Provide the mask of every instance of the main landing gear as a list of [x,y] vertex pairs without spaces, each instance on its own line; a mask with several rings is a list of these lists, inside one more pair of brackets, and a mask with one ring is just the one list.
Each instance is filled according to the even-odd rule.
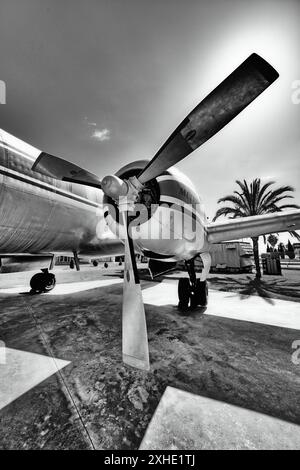
[[40,270],[43,272],[35,274],[30,280],[31,294],[46,293],[50,291],[55,287],[56,283],[56,279],[54,275],[55,274],[49,273],[48,268]]
[[202,307],[206,307],[208,300],[208,288],[206,278],[210,268],[210,263],[211,261],[209,253],[205,253],[200,255],[202,259],[203,263],[203,268],[201,278],[197,280],[196,276],[194,263],[194,259],[185,262],[189,276],[189,278],[180,278],[178,285],[178,293],[179,301],[178,306],[179,310],[184,311],[193,310],[200,306]]

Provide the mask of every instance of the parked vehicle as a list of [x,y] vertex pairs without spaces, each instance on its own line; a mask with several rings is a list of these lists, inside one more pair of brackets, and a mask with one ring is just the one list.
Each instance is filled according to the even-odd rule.
[[252,272],[252,269],[254,266],[253,249],[250,243],[237,241],[235,242],[224,242],[219,244],[215,244],[211,246],[210,252],[212,259],[211,272],[234,272],[238,273],[243,272]]
[[[237,273],[251,273],[254,266],[253,248],[251,244],[247,242],[235,241],[231,242],[225,242],[211,245],[210,252],[212,260],[210,272]],[[195,270],[199,272],[202,270],[202,262],[200,256],[195,258]],[[177,269],[186,270],[184,262],[177,263]]]

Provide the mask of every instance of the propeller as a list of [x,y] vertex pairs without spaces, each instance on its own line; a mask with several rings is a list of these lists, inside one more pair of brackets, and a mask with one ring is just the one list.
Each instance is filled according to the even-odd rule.
[[95,175],[68,161],[44,152],[42,152],[36,160],[32,166],[32,170],[43,174],[46,176],[51,177],[56,179],[90,186],[98,188],[101,188],[101,181],[98,176]]
[[102,181],[95,175],[73,164],[58,157],[42,152],[34,164],[32,169],[51,177],[63,180],[92,186],[102,189],[106,194],[117,201],[119,197],[128,196],[136,196],[136,190],[140,190],[145,183],[153,179],[169,168],[182,160],[218,132],[245,108],[278,78],[279,74],[271,65],[258,55],[253,53],[207,96],[198,105],[180,124],[138,176],[130,179],[126,183],[115,176],[106,176]]
[[139,182],[143,184],[159,175],[163,172],[183,159],[209,139],[219,131],[237,115],[278,78],[279,74],[271,65],[258,55],[253,53],[203,100],[182,122],[143,170],[138,177]]
[[149,370],[149,355],[145,312],[134,252],[134,248],[128,223],[128,211],[132,209],[139,193],[143,189],[144,184],[158,176],[170,167],[182,160],[214,135],[227,124],[279,77],[278,73],[270,64],[256,54],[252,54],[218,86],[186,117],[152,159],[137,177],[132,177],[125,181],[113,175],[106,176],[102,181],[95,175],[73,164],[58,157],[42,152],[34,164],[32,169],[52,178],[91,186],[102,189],[105,194],[115,200],[119,206],[119,210],[122,216],[125,232],[125,260],[122,315],[123,323],[123,339],[122,346],[124,362],[132,366],[146,370]]
[[124,275],[123,294],[122,317],[122,327],[123,331],[122,344],[123,362],[129,365],[141,369],[146,370],[150,369],[146,319],[144,306],[134,250],[133,243],[129,233],[128,220],[128,212],[122,211],[123,223],[125,231],[125,252]]
[[122,180],[114,175],[107,176],[101,181],[98,176],[68,161],[56,156],[51,155],[45,152],[42,152],[33,164],[32,169],[46,176],[63,181],[86,185],[100,189],[102,189],[106,195],[111,197],[117,201],[119,198],[127,195],[129,190],[127,182]]

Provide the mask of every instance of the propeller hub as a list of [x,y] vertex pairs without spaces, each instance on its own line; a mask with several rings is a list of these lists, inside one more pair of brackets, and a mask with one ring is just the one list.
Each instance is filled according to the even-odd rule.
[[123,180],[118,177],[114,175],[109,175],[102,180],[101,185],[103,191],[105,195],[113,199],[118,205],[120,210],[125,210],[129,211],[134,209],[134,205],[138,199],[140,192],[144,187],[135,176],[131,177],[127,180]]
[[127,183],[116,176],[114,175],[108,175],[102,180],[101,185],[103,192],[109,197],[117,201],[118,199],[127,195],[128,191],[128,187]]

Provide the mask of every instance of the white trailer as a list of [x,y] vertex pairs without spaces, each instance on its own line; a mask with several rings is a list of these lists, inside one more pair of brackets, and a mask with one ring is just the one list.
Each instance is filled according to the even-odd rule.
[[234,241],[232,242],[224,242],[219,244],[215,244],[211,245],[210,251],[212,259],[211,272],[251,272],[254,265],[253,250],[251,244],[247,242]]
[[[210,251],[212,262],[210,272],[225,272],[233,273],[252,272],[252,270],[255,265],[254,261],[252,245],[249,242],[234,241],[230,242],[226,242],[210,245]],[[195,269],[197,272],[202,271],[203,264],[199,255],[195,259]],[[186,267],[184,261],[177,262],[177,269],[186,271]]]

